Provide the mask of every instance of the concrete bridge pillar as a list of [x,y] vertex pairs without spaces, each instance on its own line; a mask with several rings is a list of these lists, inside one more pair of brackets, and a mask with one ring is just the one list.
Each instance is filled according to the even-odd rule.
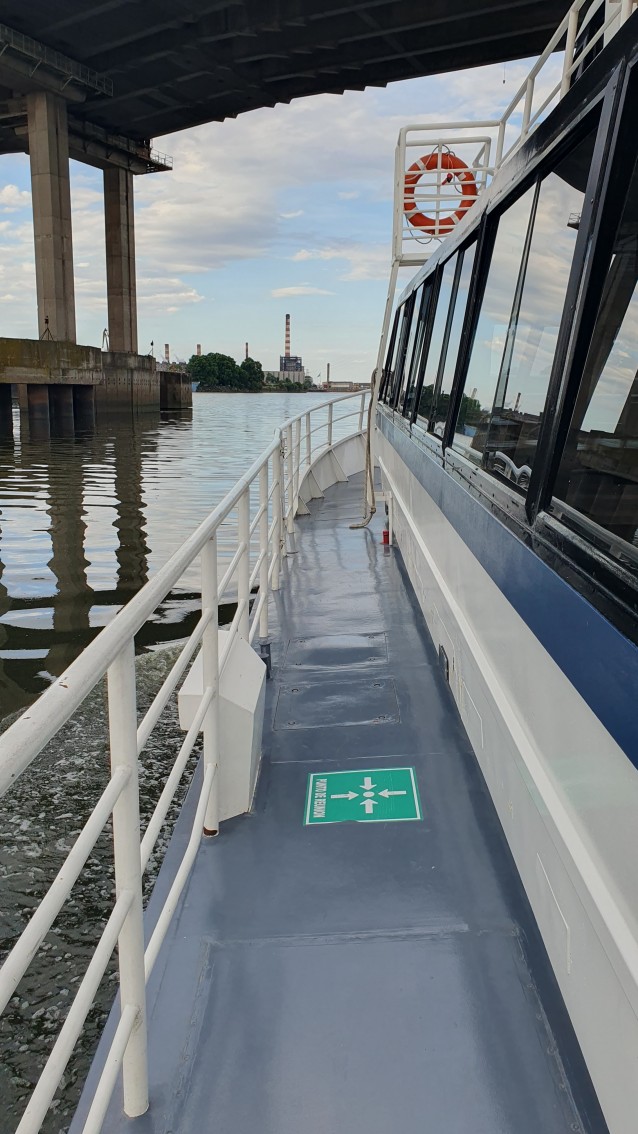
[[127,170],[114,167],[104,170],[105,223],[109,345],[111,351],[137,353],[138,347],[137,327],[133,174]]
[[28,384],[26,388],[27,398],[29,435],[33,439],[47,439],[50,435],[50,420],[49,387],[44,385]]
[[74,436],[74,406],[73,387],[69,385],[51,384],[48,388],[49,397],[50,423],[51,432],[56,436]]
[[78,430],[84,431],[93,429],[95,425],[95,391],[93,386],[73,386],[73,403],[75,427]]
[[47,327],[53,339],[75,342],[76,336],[69,168],[68,130],[66,104],[63,100],[47,91],[38,91],[27,94],[27,115],[32,191],[39,335],[44,337]]
[[0,437],[4,438],[13,437],[12,397],[11,384],[0,384]]

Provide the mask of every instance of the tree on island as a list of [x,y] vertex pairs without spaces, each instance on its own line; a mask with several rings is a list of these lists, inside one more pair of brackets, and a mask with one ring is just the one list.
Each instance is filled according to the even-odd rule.
[[264,384],[264,375],[262,363],[250,357],[246,357],[241,363],[239,367],[242,378],[242,382],[247,389],[258,390],[263,388]]

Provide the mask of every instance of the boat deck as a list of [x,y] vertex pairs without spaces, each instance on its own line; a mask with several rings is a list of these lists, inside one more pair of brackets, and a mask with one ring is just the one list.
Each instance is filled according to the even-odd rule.
[[[361,515],[361,479],[329,489],[299,524],[298,550],[276,604],[273,677],[268,687],[263,763],[253,813],[222,825],[222,837],[204,843],[150,986],[151,1110],[135,1122],[119,1119],[113,1105],[104,1130],[184,1134],[392,1134],[563,1134],[606,1129],[496,816],[397,551],[381,545],[382,516],[364,532],[347,526]],[[414,767],[423,819],[304,824],[308,776],[351,769],[361,775],[362,810],[365,773],[392,767]],[[170,853],[161,886],[165,891],[170,876]]]

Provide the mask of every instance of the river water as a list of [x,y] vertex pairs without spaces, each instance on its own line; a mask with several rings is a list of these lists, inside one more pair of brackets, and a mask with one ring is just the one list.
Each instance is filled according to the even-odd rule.
[[[238,479],[272,438],[274,429],[283,419],[319,405],[324,394],[194,394],[192,411],[104,421],[91,433],[40,440],[21,437],[17,417],[14,441],[0,440],[0,719],[6,719],[31,703],[166,560]],[[43,753],[0,804],[0,961],[4,956],[54,876],[107,780],[108,757],[103,690],[97,689],[85,709]],[[0,1134],[12,1133],[54,1040],[113,900],[108,830],[92,854],[73,899],[55,924],[0,1022]],[[138,690],[141,710],[150,701],[166,669],[166,649],[190,632],[199,596],[196,572],[171,594],[138,639]],[[43,1130],[53,1134],[65,1131],[112,995],[114,975],[111,968]],[[151,740],[141,763],[142,809],[147,818],[182,739],[173,709],[168,709],[162,722],[161,744]],[[166,835],[149,865],[149,888],[159,867]],[[334,438],[351,431],[357,419],[335,425]]]

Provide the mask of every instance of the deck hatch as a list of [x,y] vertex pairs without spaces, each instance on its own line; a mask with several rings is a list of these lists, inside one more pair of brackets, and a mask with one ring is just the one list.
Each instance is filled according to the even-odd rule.
[[304,669],[328,669],[340,667],[388,662],[387,642],[385,633],[353,634],[325,635],[292,639],[289,643],[285,661],[286,666]]
[[324,677],[319,681],[311,683],[288,684],[281,686],[273,725],[276,730],[330,727],[352,725],[397,723],[400,719],[398,702],[394,682],[391,678],[371,677],[363,680],[360,676],[353,680],[343,677],[338,680],[329,680]]

